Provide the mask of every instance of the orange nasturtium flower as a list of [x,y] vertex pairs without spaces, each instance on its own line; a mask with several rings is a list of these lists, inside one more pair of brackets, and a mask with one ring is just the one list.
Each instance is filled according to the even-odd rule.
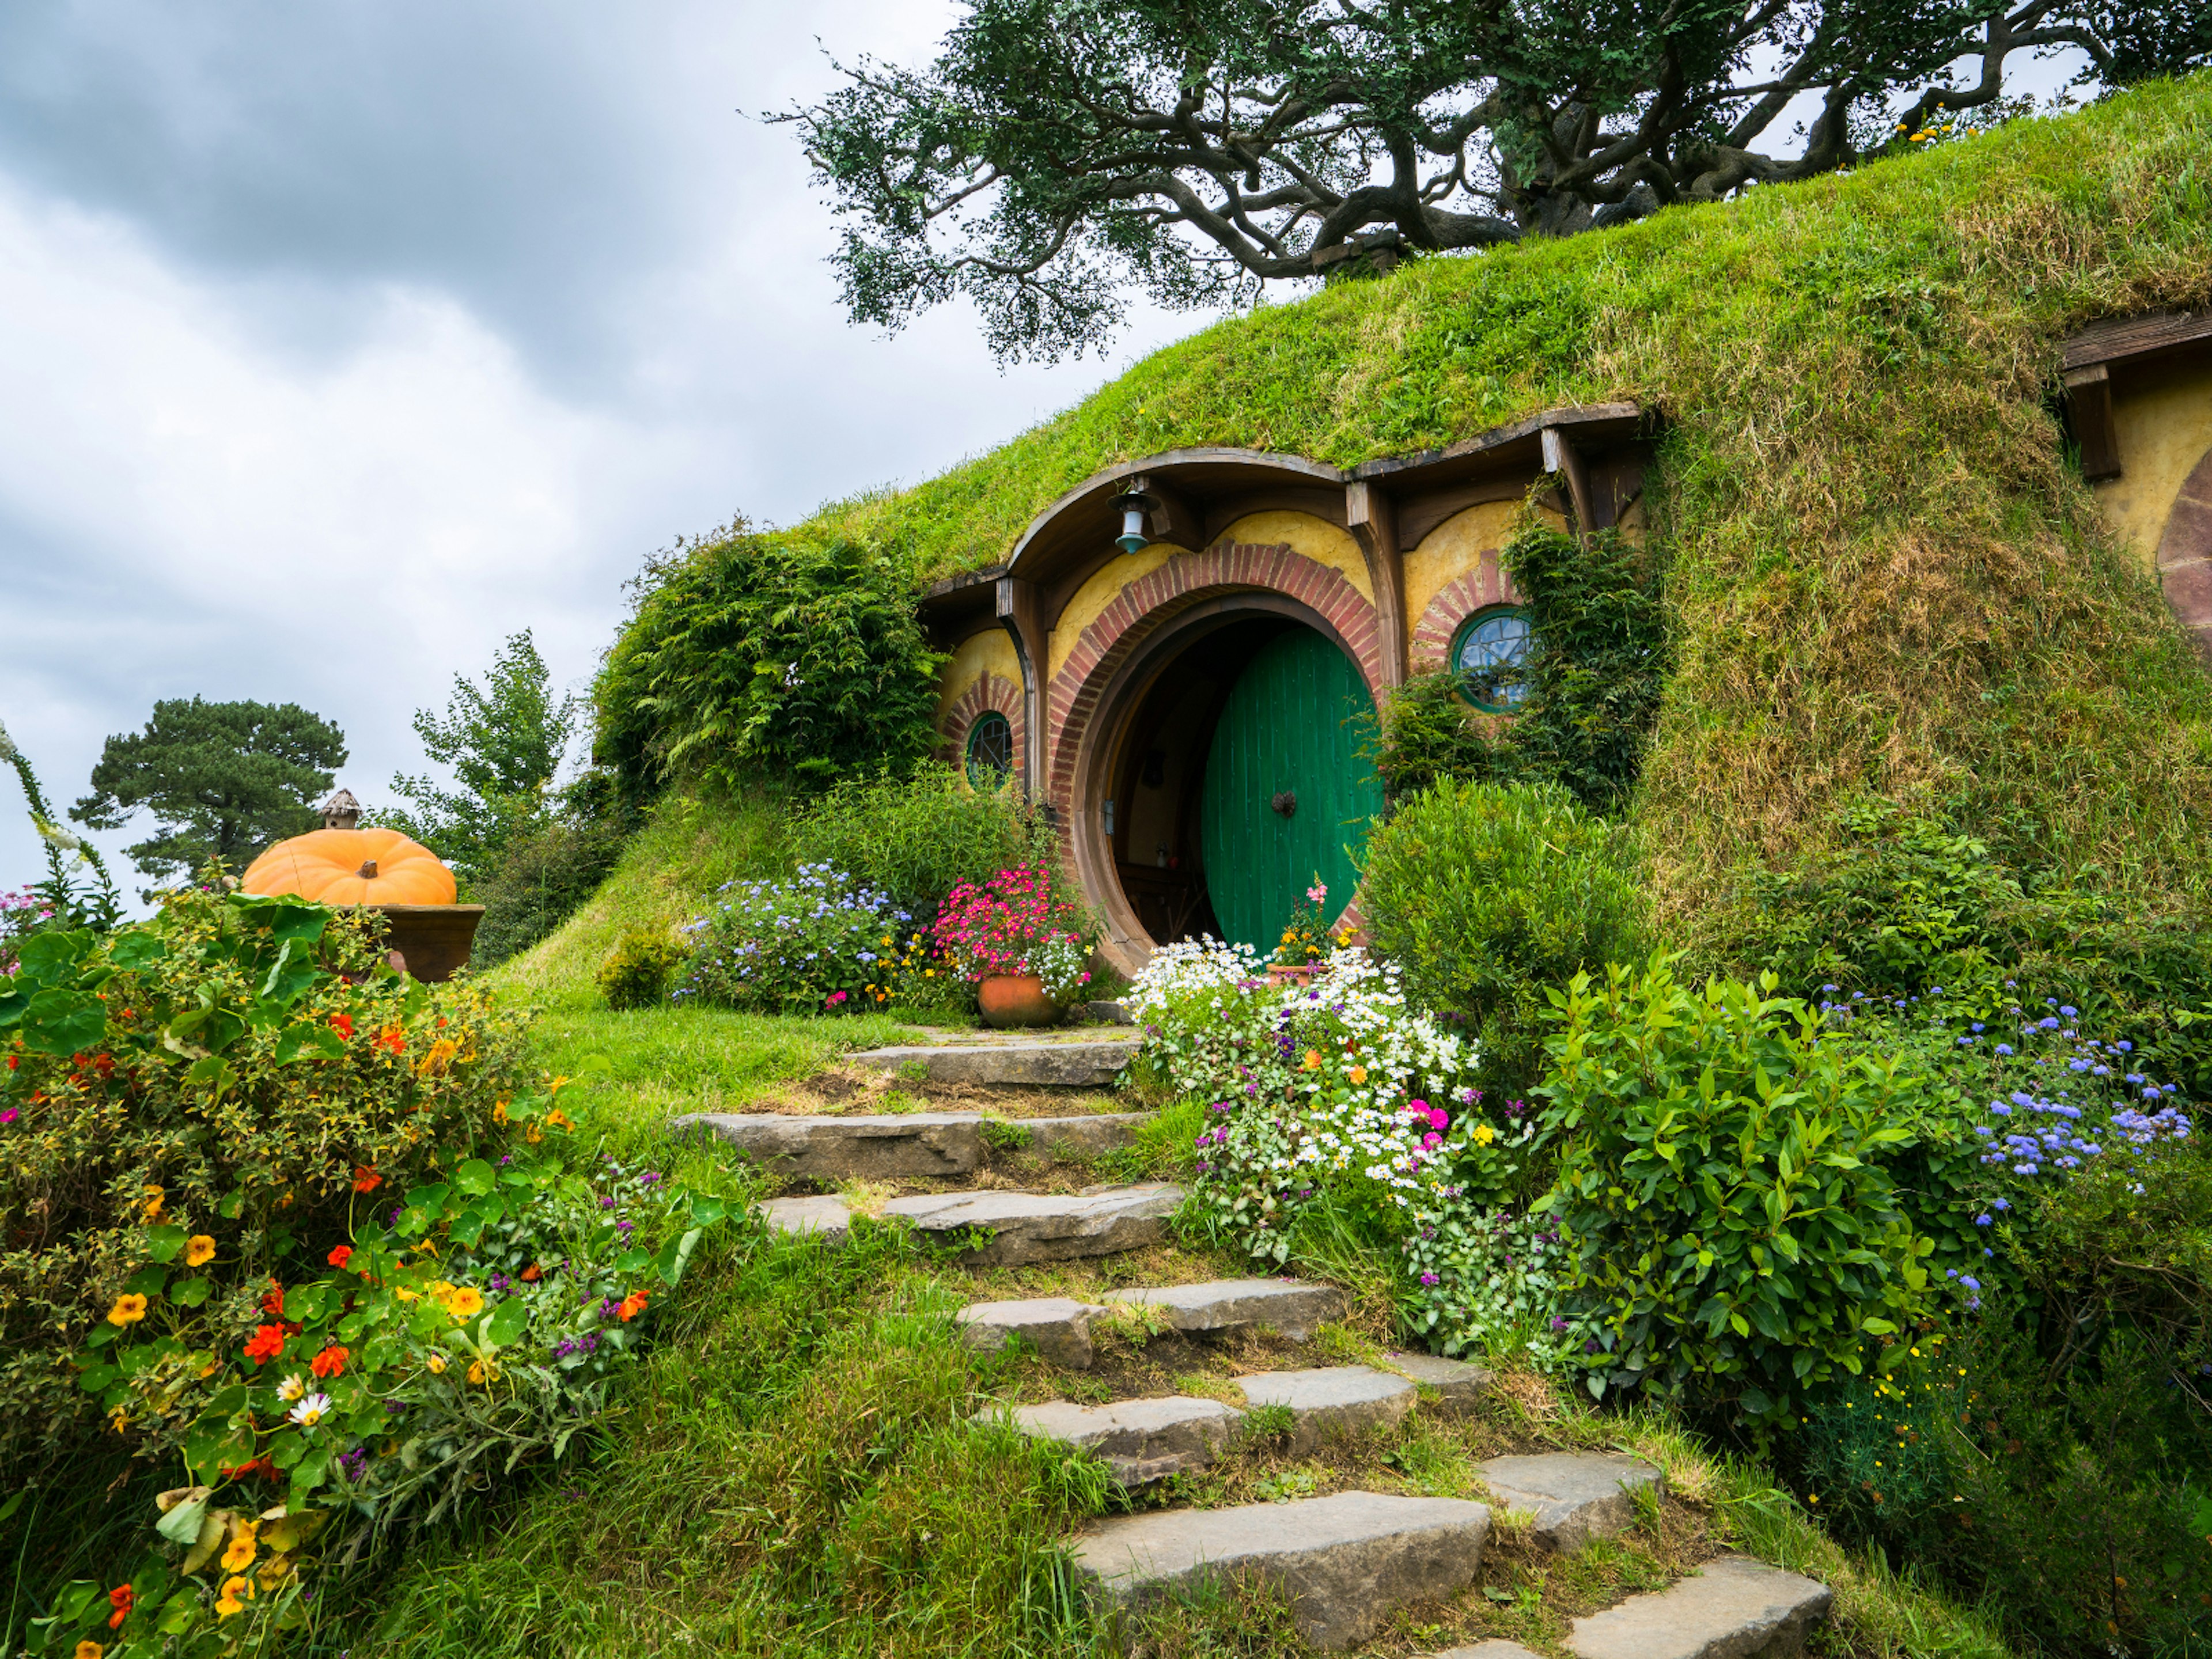
[[234,1534],[222,1559],[222,1570],[228,1573],[240,1572],[253,1561],[258,1550],[257,1539],[258,1522],[239,1520],[234,1522]]
[[1310,1048],[1305,1054],[1304,1061],[1304,1069],[1308,1071],[1315,1071],[1320,1068],[1322,1062],[1322,1056],[1319,1050]]
[[340,1244],[332,1249],[326,1258],[328,1265],[343,1271],[347,1267],[353,1250],[349,1244]]
[[341,1374],[349,1357],[349,1352],[345,1346],[331,1346],[316,1354],[310,1363],[310,1370],[318,1378],[325,1378]]
[[403,1028],[396,1023],[387,1024],[380,1030],[373,1040],[373,1045],[385,1049],[396,1057],[404,1053],[406,1045]]
[[624,1298],[618,1310],[620,1318],[626,1322],[645,1310],[648,1300],[648,1292],[642,1291],[634,1291]]
[[216,1242],[211,1236],[196,1235],[189,1238],[184,1255],[185,1265],[191,1268],[204,1266],[216,1255]]
[[142,1294],[131,1293],[118,1296],[107,1316],[107,1322],[118,1327],[124,1327],[141,1320],[146,1316],[149,1297]]
[[357,1166],[354,1173],[353,1185],[355,1192],[365,1194],[374,1191],[382,1182],[383,1176],[372,1166]]
[[482,1294],[471,1286],[453,1289],[445,1299],[447,1310],[456,1320],[466,1320],[481,1312],[484,1304]]
[[255,1591],[251,1581],[244,1577],[234,1576],[225,1580],[216,1608],[220,1619],[227,1619],[242,1611],[245,1601],[252,1599]]
[[244,1355],[258,1365],[281,1352],[286,1340],[282,1326],[276,1325],[261,1325],[246,1346]]
[[135,1591],[131,1584],[126,1583],[108,1592],[112,1610],[109,1621],[110,1628],[120,1628],[135,1605]]
[[342,1039],[349,1041],[354,1034],[354,1022],[350,1015],[342,1012],[331,1014],[329,1020],[330,1026]]
[[149,1223],[158,1220],[165,1206],[166,1198],[165,1189],[158,1185],[148,1184],[142,1188],[143,1199],[142,1210],[143,1218]]
[[572,1120],[557,1109],[547,1112],[544,1121],[547,1124],[568,1131],[572,1131],[574,1126]]
[[78,1641],[74,1650],[73,1659],[102,1659],[105,1650],[101,1644],[89,1639]]

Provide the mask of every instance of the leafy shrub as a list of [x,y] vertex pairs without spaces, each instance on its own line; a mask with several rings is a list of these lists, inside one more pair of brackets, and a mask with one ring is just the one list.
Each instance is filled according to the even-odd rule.
[[1090,924],[1082,907],[1057,891],[1048,870],[1018,865],[977,883],[959,882],[947,895],[931,932],[934,945],[951,971],[972,982],[995,975],[1036,975],[1043,980],[1046,995],[1062,1003],[1076,1000],[1089,981]]
[[[1538,525],[1522,531],[1501,550],[1529,616],[1534,650],[1522,671],[1488,671],[1480,687],[1456,670],[1418,676],[1383,702],[1371,757],[1389,795],[1411,794],[1446,779],[1558,784],[1594,811],[1613,811],[1634,786],[1657,713],[1669,659],[1663,599],[1664,560],[1659,551],[1608,530],[1581,540]],[[1465,698],[1473,690],[1490,699],[1517,683],[1526,697],[1511,720],[1482,715]]]
[[635,584],[638,601],[592,689],[598,733],[593,758],[616,771],[626,795],[637,799],[679,778],[727,788],[761,777],[792,779],[812,787],[885,765],[902,769],[935,748],[936,672],[946,659],[928,648],[903,572],[888,558],[847,543],[817,543],[750,532],[743,522],[649,562]]
[[1060,852],[1055,832],[1012,782],[994,793],[974,789],[958,769],[932,762],[902,778],[883,773],[841,780],[798,813],[790,836],[801,861],[832,866],[896,896],[901,907],[917,915],[933,915],[956,884],[982,881],[998,872],[1024,865],[1056,869]]
[[625,934],[594,977],[596,985],[611,1010],[628,1011],[650,1006],[663,1000],[685,958],[684,946],[662,934],[637,929]]
[[1641,907],[1638,892],[1616,862],[1612,833],[1561,787],[1446,781],[1407,802],[1370,836],[1361,888],[1369,933],[1378,952],[1401,964],[1408,992],[1422,1003],[1474,1022],[1484,1040],[1486,1083],[1498,1092],[1517,1092],[1533,1080],[1539,1060],[1539,1018],[1546,987],[1640,951]]
[[605,773],[591,773],[563,793],[557,811],[507,844],[487,874],[471,888],[469,897],[487,907],[471,952],[471,966],[485,969],[526,950],[550,934],[589,898],[614,868],[637,824],[637,816],[612,798],[611,780]]
[[1901,1151],[1924,1138],[1965,1144],[1966,1136],[1932,1109],[1925,1078],[1825,1042],[1820,1012],[1743,982],[1717,980],[1691,991],[1661,957],[1640,974],[1615,964],[1601,989],[1577,974],[1562,999],[1542,1094],[1565,1139],[1552,1198],[1568,1249],[1561,1298],[1565,1355],[1595,1395],[1633,1390],[1696,1407],[1729,1406],[1765,1427],[1794,1420],[1804,1396],[1860,1372],[1872,1349],[1900,1349],[1899,1336],[1942,1305],[1927,1263],[1936,1242],[1916,1227],[1888,1169]]
[[714,909],[684,928],[691,940],[690,963],[672,994],[676,1000],[761,1012],[854,1012],[878,1000],[905,951],[914,919],[884,891],[861,884],[833,866],[802,865],[792,878],[731,883],[721,889]]
[[[0,999],[0,1212],[9,1218],[0,1270],[0,1458],[17,1474],[30,1458],[65,1447],[84,1431],[98,1397],[81,1389],[68,1358],[105,1324],[119,1296],[143,1296],[160,1318],[204,1322],[220,1346],[252,1329],[255,1300],[269,1275],[289,1273],[311,1242],[343,1234],[358,1194],[386,1183],[401,1190],[426,1177],[434,1158],[462,1158],[529,1081],[520,1024],[495,1012],[486,992],[463,981],[428,988],[385,968],[373,928],[358,916],[299,901],[186,890],[171,896],[158,916],[100,939],[81,930],[34,934]],[[131,1403],[118,1429],[143,1455],[161,1453],[205,1403],[211,1385],[180,1370],[160,1410]],[[204,1237],[215,1253],[201,1263],[186,1240]]]

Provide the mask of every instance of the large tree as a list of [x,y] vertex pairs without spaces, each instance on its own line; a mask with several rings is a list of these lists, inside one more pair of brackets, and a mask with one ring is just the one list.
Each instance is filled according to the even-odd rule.
[[217,857],[236,872],[273,842],[313,827],[315,806],[349,753],[343,735],[337,726],[295,704],[272,705],[254,702],[210,702],[198,698],[158,701],[143,732],[111,735],[91,775],[92,793],[70,808],[70,817],[94,829],[123,828],[143,811],[149,814],[159,832],[127,849],[137,869],[161,883],[173,884]]
[[445,714],[419,709],[412,723],[431,760],[449,768],[458,787],[448,790],[428,777],[395,776],[392,787],[411,806],[379,811],[376,819],[416,837],[472,881],[483,878],[517,836],[541,827],[549,810],[549,793],[574,728],[580,704],[574,696],[555,697],[549,672],[528,629],[507,639],[480,684],[457,674]]
[[860,59],[826,100],[769,118],[794,123],[846,228],[835,260],[852,318],[897,328],[921,310],[962,295],[975,301],[1000,357],[1051,356],[1103,343],[1137,287],[1171,308],[1249,298],[1265,283],[1389,264],[1407,252],[1469,250],[1616,223],[1674,203],[1712,201],[1759,184],[1804,179],[2005,103],[2007,68],[2021,55],[2079,49],[2087,84],[2110,86],[2203,64],[2212,54],[2212,6],[2203,0],[971,0],[934,63],[913,70]]

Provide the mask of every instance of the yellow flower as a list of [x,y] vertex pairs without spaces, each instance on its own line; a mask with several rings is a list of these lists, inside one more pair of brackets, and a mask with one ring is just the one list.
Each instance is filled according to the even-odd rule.
[[118,1435],[125,1432],[131,1420],[127,1410],[119,1405],[112,1411],[109,1419],[112,1431]]
[[252,1562],[257,1553],[257,1522],[241,1520],[234,1522],[235,1532],[222,1559],[222,1568],[228,1573],[240,1573]]
[[159,1218],[164,1208],[166,1198],[165,1189],[160,1186],[149,1184],[143,1187],[142,1214],[146,1221],[152,1222]]
[[74,1650],[73,1659],[103,1659],[104,1648],[100,1643],[88,1639],[78,1641]]
[[508,1121],[508,1101],[503,1097],[495,1103],[493,1117],[495,1123],[503,1125]]
[[1368,1075],[1367,1069],[1363,1066],[1353,1066],[1348,1072],[1349,1079],[1355,1085],[1364,1085]]
[[448,1068],[459,1050],[459,1043],[450,1038],[441,1038],[433,1043],[416,1068],[418,1077],[427,1079],[441,1074]]
[[527,1127],[525,1133],[526,1142],[533,1146],[543,1141],[543,1131],[536,1121],[532,1121]]
[[204,1265],[216,1255],[216,1243],[210,1236],[199,1235],[191,1237],[188,1241],[184,1257],[186,1267],[196,1267]]
[[433,1352],[427,1357],[426,1363],[428,1369],[434,1374],[441,1374],[447,1367],[447,1361],[441,1354]]
[[470,1383],[481,1385],[497,1376],[495,1369],[489,1368],[483,1361],[478,1360],[471,1363],[467,1372],[467,1380]]
[[1322,1056],[1318,1049],[1309,1049],[1304,1056],[1304,1069],[1310,1072],[1318,1070],[1322,1063]]
[[483,1299],[480,1292],[472,1288],[464,1288],[454,1291],[446,1300],[447,1310],[458,1320],[465,1320],[482,1311],[483,1305]]
[[287,1376],[278,1384],[276,1391],[281,1400],[289,1404],[303,1397],[307,1391],[306,1384],[300,1376],[295,1373]]
[[234,1576],[226,1579],[216,1607],[220,1619],[226,1619],[243,1611],[244,1601],[252,1599],[255,1590],[246,1577]]
[[395,1286],[394,1294],[405,1304],[418,1299],[419,1293],[412,1289],[405,1286]]
[[1486,1146],[1492,1143],[1495,1137],[1495,1132],[1492,1127],[1486,1123],[1480,1123],[1470,1132],[1471,1137],[1479,1144]]
[[106,1317],[108,1322],[120,1328],[143,1319],[148,1309],[148,1297],[143,1294],[131,1293],[118,1296]]

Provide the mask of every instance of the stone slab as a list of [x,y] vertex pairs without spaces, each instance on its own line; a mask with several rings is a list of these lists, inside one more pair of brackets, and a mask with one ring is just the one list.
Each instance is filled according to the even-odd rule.
[[1829,1613],[1832,1594],[1818,1582],[1746,1557],[1730,1556],[1708,1562],[1698,1575],[1683,1578],[1662,1592],[1634,1595],[1609,1610],[1574,1620],[1564,1644],[1581,1659],[1792,1659],[1803,1652],[1810,1627]]
[[1147,1112],[1001,1120],[1004,1124],[1026,1131],[1029,1138],[1024,1151],[1060,1158],[1093,1156],[1124,1147],[1132,1143],[1136,1128],[1152,1116]]
[[1012,1266],[1113,1254],[1147,1247],[1165,1238],[1164,1221],[1182,1204],[1182,1190],[1170,1183],[1155,1183],[1072,1196],[989,1190],[914,1195],[892,1200],[883,1206],[884,1218],[905,1220],[924,1233],[948,1234],[969,1228],[982,1229],[992,1235],[983,1244],[963,1252],[962,1261],[969,1265]]
[[1136,1024],[1133,1013],[1125,1002],[1109,1000],[1096,1000],[1075,1006],[1075,1011],[1089,1020],[1097,1024],[1127,1026]]
[[1128,1610],[1194,1587],[1205,1577],[1253,1576],[1273,1582],[1286,1595],[1301,1635],[1319,1648],[1342,1648],[1365,1640],[1401,1605],[1451,1596],[1472,1582],[1480,1566],[1491,1511],[1480,1503],[1350,1492],[1281,1504],[1264,1504],[1218,1510],[1155,1511],[1109,1520],[1075,1542],[1073,1558],[1101,1600]]
[[1478,1643],[1460,1646],[1428,1656],[1428,1659],[1540,1659],[1532,1650],[1517,1643],[1500,1638],[1495,1638]]
[[1504,1509],[1534,1510],[1534,1539],[1542,1547],[1562,1551],[1578,1550],[1594,1538],[1612,1537],[1626,1529],[1636,1518],[1632,1491],[1648,1486],[1664,1495],[1663,1473],[1647,1462],[1621,1454],[1562,1452],[1540,1455],[1499,1456],[1480,1465],[1496,1504]]
[[908,1064],[920,1063],[931,1083],[991,1085],[1104,1087],[1109,1085],[1139,1050],[1140,1039],[1109,1036],[1087,1040],[1032,1040],[987,1043],[896,1047],[856,1052],[847,1058],[854,1065],[895,1073]]
[[1109,1311],[1106,1308],[1062,1297],[975,1304],[963,1309],[956,1316],[969,1346],[986,1352],[997,1351],[1011,1335],[1027,1340],[1048,1362],[1064,1369],[1087,1370],[1093,1359],[1091,1321]]
[[1289,1449],[1293,1455],[1301,1455],[1315,1448],[1324,1437],[1400,1422],[1413,1409],[1418,1396],[1413,1384],[1403,1378],[1358,1365],[1257,1374],[1236,1379],[1249,1407],[1285,1406],[1294,1418]]
[[1345,1316],[1346,1303],[1343,1292],[1335,1286],[1274,1279],[1254,1279],[1109,1292],[1114,1302],[1156,1307],[1165,1310],[1175,1330],[1190,1334],[1208,1333],[1254,1325],[1271,1326],[1294,1341],[1305,1342],[1318,1326]]
[[1087,1407],[1063,1401],[1020,1407],[1011,1413],[1015,1425],[1025,1433],[1084,1448],[1107,1462],[1125,1486],[1137,1486],[1208,1464],[1233,1435],[1243,1414],[1212,1400],[1177,1396]]
[[1437,1391],[1439,1407],[1449,1415],[1466,1415],[1495,1390],[1494,1373],[1480,1365],[1419,1352],[1392,1353],[1389,1356],[1389,1363],[1417,1382]]
[[843,1200],[834,1194],[786,1198],[771,1200],[760,1206],[770,1229],[788,1233],[818,1234],[832,1243],[843,1244],[849,1232],[850,1210]]
[[971,1173],[983,1159],[984,1146],[980,1114],[917,1113],[899,1115],[832,1116],[823,1115],[693,1114],[672,1120],[672,1130],[700,1127],[781,1174],[826,1181],[958,1176]]

